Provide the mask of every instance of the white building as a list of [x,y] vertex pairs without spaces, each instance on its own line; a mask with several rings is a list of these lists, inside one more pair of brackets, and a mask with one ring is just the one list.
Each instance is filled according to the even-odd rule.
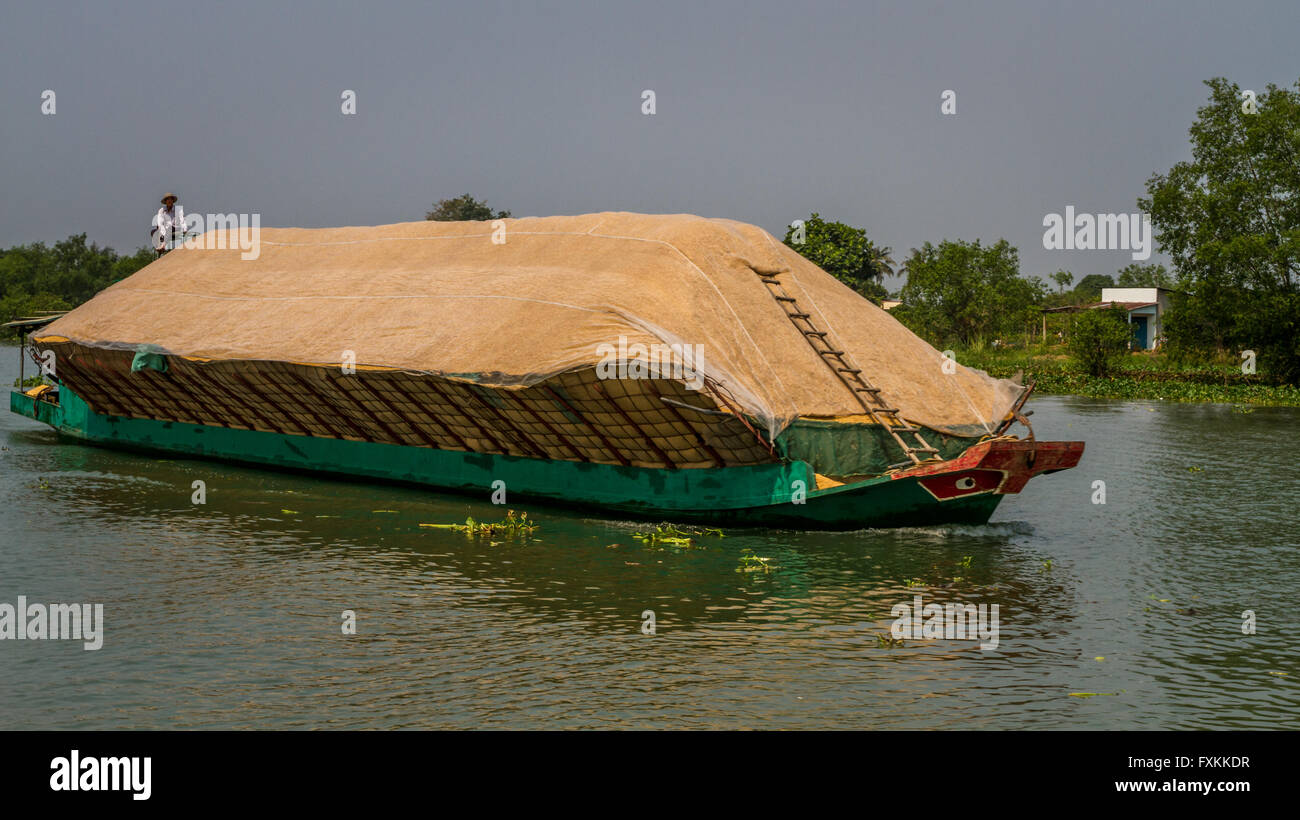
[[1100,303],[1089,307],[1098,308],[1117,307],[1126,311],[1134,333],[1134,348],[1155,349],[1163,334],[1162,317],[1169,307],[1172,290],[1158,287],[1119,288],[1102,288]]

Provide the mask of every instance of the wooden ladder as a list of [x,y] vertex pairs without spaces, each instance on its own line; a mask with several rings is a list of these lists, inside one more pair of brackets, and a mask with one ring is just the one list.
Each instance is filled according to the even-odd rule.
[[[854,367],[844,351],[834,349],[827,339],[828,333],[820,330],[812,323],[810,314],[800,308],[796,299],[789,295],[776,273],[757,272],[760,278],[796,328],[805,338],[811,347],[849,390],[865,413],[881,426],[892,436],[909,460],[891,465],[886,470],[891,470],[933,460],[941,460],[938,450],[930,445],[921,435],[920,428],[906,423],[898,414],[898,409],[889,406],[882,396],[879,388],[873,386],[863,377],[861,369]],[[916,441],[911,445],[907,442],[904,435],[912,435]]]

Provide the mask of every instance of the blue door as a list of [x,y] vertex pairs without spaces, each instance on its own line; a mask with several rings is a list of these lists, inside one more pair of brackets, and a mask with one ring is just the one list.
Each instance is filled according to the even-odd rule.
[[1144,316],[1139,316],[1133,315],[1131,319],[1135,349],[1147,349],[1148,345],[1147,341],[1148,337],[1148,318]]

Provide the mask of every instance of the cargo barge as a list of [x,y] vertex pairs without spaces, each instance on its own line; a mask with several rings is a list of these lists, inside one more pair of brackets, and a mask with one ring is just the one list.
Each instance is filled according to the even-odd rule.
[[616,516],[807,529],[836,529],[986,522],[1003,497],[1020,491],[1031,477],[1074,467],[1082,454],[1082,442],[1046,442],[1010,435],[1030,390],[948,360],[887,314],[757,227],[695,216],[604,213],[483,223],[411,223],[363,228],[262,230],[257,258],[243,259],[235,241],[173,251],[67,314],[29,329],[24,349],[51,373],[48,384],[11,394],[10,408],[85,443],[491,495],[502,488],[514,505],[527,498]]

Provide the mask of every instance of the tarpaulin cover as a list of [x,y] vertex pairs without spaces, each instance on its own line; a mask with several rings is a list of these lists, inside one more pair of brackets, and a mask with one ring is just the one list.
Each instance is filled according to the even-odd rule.
[[990,431],[1005,417],[1023,387],[958,365],[945,367],[941,354],[891,317],[760,228],[731,220],[618,212],[480,222],[419,222],[325,229],[262,229],[254,259],[221,231],[206,234],[201,243],[228,249],[176,249],[41,330],[38,341],[65,339],[89,346],[136,350],[140,344],[168,354],[226,360],[271,360],[337,366],[344,362],[430,373],[492,387],[530,386],[563,372],[595,367],[614,349],[636,351],[635,345],[685,345],[701,355],[687,364],[728,388],[742,408],[778,432],[797,417],[830,418],[863,414],[852,393],[810,345],[757,274],[775,274],[811,320],[906,420],[962,436]]

